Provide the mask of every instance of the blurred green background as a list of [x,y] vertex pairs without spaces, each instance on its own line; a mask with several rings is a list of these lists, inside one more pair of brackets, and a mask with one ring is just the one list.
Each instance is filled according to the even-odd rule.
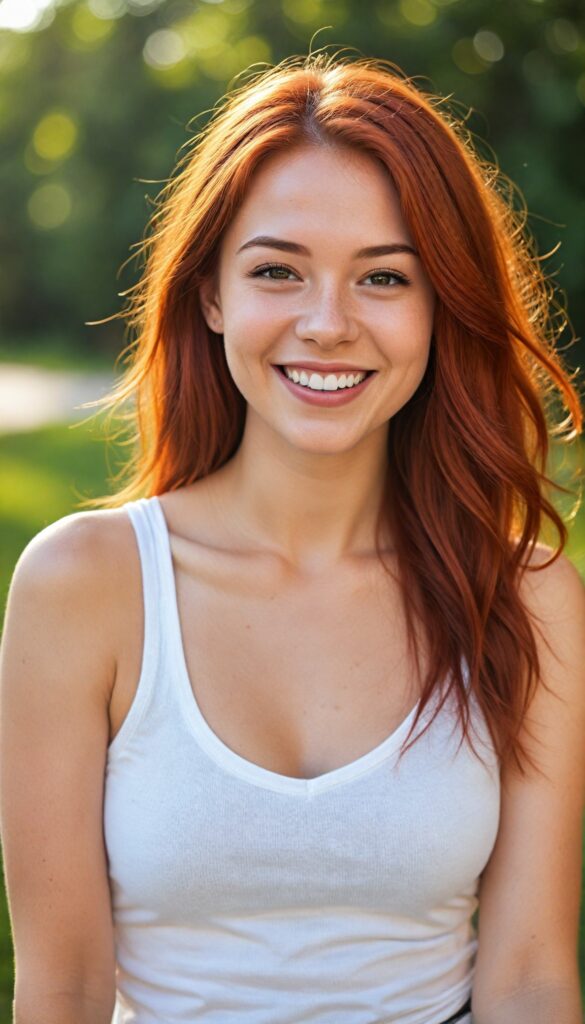
[[[312,48],[357,48],[362,54],[392,60],[424,87],[452,100],[485,155],[495,154],[502,170],[518,184],[529,208],[528,227],[536,240],[546,269],[565,298],[578,336],[585,313],[585,200],[581,183],[585,160],[585,5],[567,0],[387,0],[61,0],[0,0],[0,384],[10,364],[44,368],[47,391],[72,372],[113,374],[114,360],[125,342],[121,321],[89,327],[85,322],[108,317],[122,307],[121,293],[135,282],[141,269],[134,256],[158,192],[172,171],[183,144],[205,123],[210,111],[241,70],[255,62],[275,63],[294,53],[307,53],[315,32]],[[107,492],[107,452],[97,423],[69,426],[71,401],[36,424],[0,420],[0,620],[14,563],[27,541],[45,525],[75,509],[79,497]],[[12,952],[5,902],[0,901],[0,1024],[11,1020]],[[585,578],[585,512],[571,526],[569,554]],[[550,470],[562,481],[583,461],[582,446],[564,460],[554,452]],[[583,365],[582,341],[567,347],[572,334],[566,329],[559,339],[569,369]],[[584,920],[582,908],[580,958],[584,980]],[[23,385],[21,407],[36,403]],[[563,498],[558,507],[568,513],[571,501]]]

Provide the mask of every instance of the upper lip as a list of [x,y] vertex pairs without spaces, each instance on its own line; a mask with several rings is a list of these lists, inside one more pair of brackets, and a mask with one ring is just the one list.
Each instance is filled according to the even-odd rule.
[[363,367],[340,362],[330,363],[326,363],[303,359],[285,361],[279,366],[283,366],[304,368],[324,373],[332,373],[345,371],[354,372],[372,372]]

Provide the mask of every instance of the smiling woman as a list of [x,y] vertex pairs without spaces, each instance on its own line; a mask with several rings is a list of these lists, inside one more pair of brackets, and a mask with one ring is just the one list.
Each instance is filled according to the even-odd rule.
[[[126,487],[42,531],[23,552],[11,583],[2,652],[0,732],[2,839],[16,954],[16,1021],[106,1024],[252,1021],[256,1024],[455,1024],[529,1024],[579,1024],[582,1017],[576,954],[585,773],[585,590],[563,551],[568,531],[550,499],[546,467],[550,435],[571,441],[583,425],[578,395],[556,349],[549,287],[496,178],[440,104],[382,61],[326,57],[319,52],[263,71],[226,97],[161,195],[144,248],[145,270],[121,314],[135,333],[122,379],[104,404],[131,422],[135,444]],[[545,524],[558,531],[557,548],[538,543]]]
[[[215,273],[201,285],[200,296],[208,327],[222,335],[230,375],[247,403],[245,448],[265,451],[284,442],[296,449],[340,456],[350,450],[379,467],[390,419],[414,395],[427,367],[433,321],[434,291],[418,257],[389,174],[380,162],[348,145],[316,146],[310,143],[267,157],[251,182],[245,200],[225,232]],[[351,402],[352,414],[308,416],[307,407],[345,410]],[[266,264],[270,252],[287,252],[291,263]],[[262,481],[268,468],[254,458],[254,473]],[[286,504],[291,524],[299,521],[290,496]],[[269,224],[276,234],[256,233]],[[334,370],[348,371],[349,377],[336,378]],[[378,244],[363,246],[364,239],[379,239]],[[326,358],[334,352],[335,364]]]

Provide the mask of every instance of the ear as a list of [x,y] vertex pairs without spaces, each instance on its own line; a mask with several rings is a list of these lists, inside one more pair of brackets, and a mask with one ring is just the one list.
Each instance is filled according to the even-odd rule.
[[199,289],[200,303],[203,315],[208,327],[216,333],[223,333],[223,319],[217,285],[215,276],[206,279],[202,282]]

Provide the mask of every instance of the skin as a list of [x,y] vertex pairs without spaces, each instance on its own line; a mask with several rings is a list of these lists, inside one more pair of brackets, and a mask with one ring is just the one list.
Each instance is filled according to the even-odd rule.
[[[365,246],[399,243],[415,246],[391,179],[380,163],[355,149],[305,146],[269,157],[256,172],[242,205],[222,240],[216,277],[201,288],[201,306],[209,328],[223,334],[226,356],[233,379],[248,404],[244,437],[236,455],[213,482],[220,489],[218,507],[233,510],[235,528],[297,567],[332,567],[350,553],[374,551],[374,526],[385,472],[387,435],[392,416],[414,395],[427,367],[433,327],[434,292],[419,257],[411,252],[357,259],[353,255]],[[303,358],[328,362],[342,361],[377,373],[361,397],[339,408],[312,407],[289,393],[273,364],[302,364]],[[295,254],[264,245],[238,251],[243,244],[261,234],[305,245],[311,255]],[[289,269],[250,276],[258,267],[277,261]]]

